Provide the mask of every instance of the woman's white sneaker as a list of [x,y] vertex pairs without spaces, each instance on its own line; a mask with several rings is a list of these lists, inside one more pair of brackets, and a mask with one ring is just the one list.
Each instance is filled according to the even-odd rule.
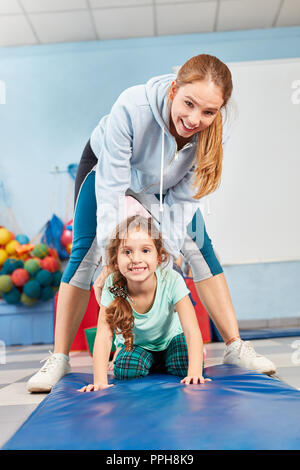
[[252,344],[248,341],[236,340],[228,346],[226,348],[223,359],[223,364],[232,364],[253,370],[263,374],[270,375],[275,374],[276,370],[276,367],[272,361],[265,357],[261,355],[257,354]]
[[43,367],[35,374],[31,377],[27,383],[27,392],[50,392],[52,388],[62,377],[70,372],[70,366],[69,361],[65,358],[63,354],[58,353],[54,354],[49,350],[50,356],[40,362],[46,361]]

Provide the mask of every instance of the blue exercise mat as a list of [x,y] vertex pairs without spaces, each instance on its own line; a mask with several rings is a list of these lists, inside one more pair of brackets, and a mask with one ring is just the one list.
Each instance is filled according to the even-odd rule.
[[115,386],[99,392],[81,393],[76,390],[92,381],[92,374],[70,373],[61,380],[4,447],[7,450],[44,450],[53,449],[76,450],[213,450],[291,450],[300,449],[300,392],[293,388],[273,378],[231,365],[220,365],[206,368],[206,375],[214,380],[203,385],[182,385],[178,377],[159,374],[150,375],[144,378],[121,381],[114,379]]

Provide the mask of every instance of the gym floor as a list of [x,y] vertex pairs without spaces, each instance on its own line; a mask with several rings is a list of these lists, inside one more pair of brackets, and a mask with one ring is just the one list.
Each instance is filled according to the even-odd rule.
[[[3,446],[48,394],[29,394],[26,389],[26,381],[43,365],[39,362],[49,355],[49,350],[53,350],[53,344],[48,345],[12,346],[6,348],[5,356],[1,355],[0,368],[0,448]],[[300,337],[285,337],[251,341],[257,352],[270,358],[277,366],[276,378],[299,390],[300,390]],[[71,352],[70,356],[72,372],[92,373],[92,357],[86,352]],[[221,364],[224,350],[224,343],[217,342],[205,344],[206,354],[205,367]]]

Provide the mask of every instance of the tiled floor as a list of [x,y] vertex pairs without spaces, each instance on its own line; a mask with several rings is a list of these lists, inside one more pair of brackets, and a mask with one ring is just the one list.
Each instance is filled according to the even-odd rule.
[[[29,394],[26,390],[26,383],[32,374],[41,367],[40,360],[48,356],[48,351],[52,349],[53,345],[36,345],[34,346],[15,346],[7,347],[5,353],[0,356],[0,448],[16,431],[44,398],[47,394]],[[300,391],[300,337],[281,338],[252,341],[257,352],[270,358],[277,366],[277,378]],[[88,352],[71,352],[71,360],[72,372],[79,372],[92,373],[92,360]],[[206,351],[206,367],[222,363],[224,347],[223,343],[211,343],[205,345]]]

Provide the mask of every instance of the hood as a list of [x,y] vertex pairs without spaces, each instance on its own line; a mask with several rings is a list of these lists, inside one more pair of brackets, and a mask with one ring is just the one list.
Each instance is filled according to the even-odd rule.
[[157,122],[162,130],[161,161],[160,180],[160,212],[163,212],[162,196],[163,184],[164,162],[164,146],[165,132],[169,132],[169,113],[170,107],[167,108],[168,90],[172,81],[176,79],[176,74],[167,74],[151,78],[145,85],[147,98],[149,102],[152,112]]

